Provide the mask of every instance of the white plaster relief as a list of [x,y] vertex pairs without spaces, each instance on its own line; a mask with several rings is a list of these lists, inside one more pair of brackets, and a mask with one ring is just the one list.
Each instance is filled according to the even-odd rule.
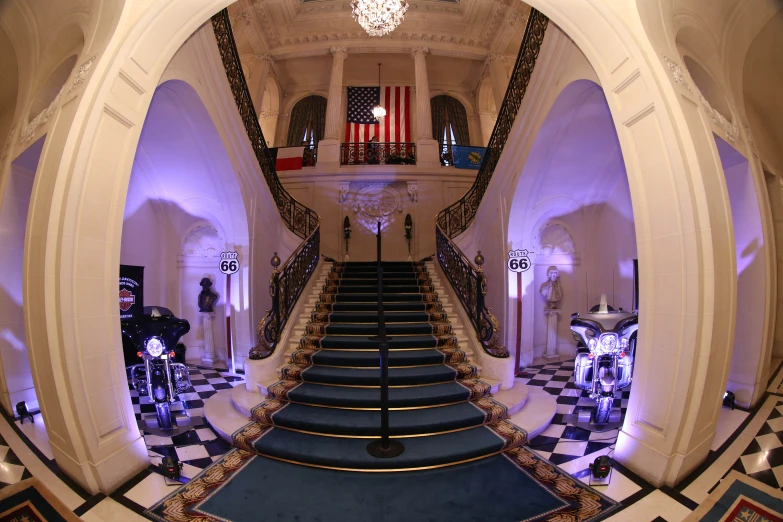
[[10,150],[13,139],[14,134],[18,125],[14,124],[10,129],[4,145],[2,153],[0,156],[0,158],[5,158]]
[[64,85],[49,106],[38,114],[35,118],[22,127],[20,134],[20,143],[24,144],[32,139],[37,128],[47,122],[58,106],[62,98],[86,81],[93,64],[97,56],[93,56],[79,67],[71,82]]
[[354,198],[354,202],[353,209],[354,213],[373,218],[381,218],[389,216],[396,212],[401,213],[403,209],[402,200],[398,191],[388,183],[370,183],[361,185]]
[[342,203],[346,201],[348,199],[350,187],[349,183],[341,183],[339,189],[339,202]]
[[193,257],[219,257],[223,249],[224,243],[217,230],[208,225],[202,225],[193,229],[188,235],[182,245],[182,255]]
[[569,232],[561,226],[553,223],[548,223],[539,230],[537,241],[537,253],[544,255],[572,255],[576,253],[574,242]]
[[407,190],[410,201],[414,203],[418,201],[418,191],[417,182],[413,181],[413,182],[409,181],[407,184]]

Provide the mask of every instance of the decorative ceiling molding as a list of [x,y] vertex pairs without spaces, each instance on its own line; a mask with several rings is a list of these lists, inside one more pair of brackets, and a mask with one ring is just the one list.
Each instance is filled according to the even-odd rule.
[[[489,53],[484,49],[465,47],[458,47],[441,45],[437,42],[428,42],[430,54],[435,55],[474,60],[485,60]],[[386,45],[375,46],[369,45],[352,45],[347,42],[345,46],[350,54],[358,54],[377,53],[382,54],[397,53],[410,54],[415,47],[405,42],[399,42],[397,46],[387,44],[392,42],[382,42]],[[302,45],[290,49],[282,48],[271,53],[274,60],[281,60],[324,55],[329,54],[328,49],[322,46]]]
[[493,53],[503,53],[508,46],[512,38],[523,31],[528,19],[530,12],[530,6],[522,2],[515,2],[509,9],[507,14],[504,18],[502,24],[491,43],[490,48]]

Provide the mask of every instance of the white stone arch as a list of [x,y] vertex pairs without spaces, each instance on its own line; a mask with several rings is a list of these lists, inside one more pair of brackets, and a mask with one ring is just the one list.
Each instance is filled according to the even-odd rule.
[[281,95],[282,90],[276,78],[270,75],[267,79],[263,102],[258,114],[259,121],[261,125],[263,134],[268,146],[273,147],[278,143],[276,136],[278,127],[278,122],[280,117]]
[[296,103],[309,96],[314,95],[322,96],[328,100],[328,91],[321,89],[310,89],[308,90],[298,91],[291,93],[286,93],[282,99],[281,108],[278,120],[276,134],[276,143],[280,146],[284,146],[285,144],[290,123],[291,112]]
[[[705,148],[704,119],[686,105],[651,43],[637,37],[637,13],[625,6],[619,12],[610,4],[596,0],[530,0],[530,4],[546,13],[585,53],[605,89],[627,165],[634,207],[639,209],[636,226],[640,243],[642,322],[649,333],[643,343],[648,355],[636,382],[643,391],[631,405],[635,413],[618,440],[617,457],[655,484],[672,483],[698,464],[709,450],[717,414],[717,397],[726,379],[720,370],[729,352],[726,340],[736,296],[715,291],[727,283],[726,269],[734,269],[731,253],[721,246],[728,237],[726,202],[705,203],[713,195],[725,191],[711,149]],[[29,315],[46,317],[46,325],[31,335],[33,348],[70,363],[57,369],[55,380],[65,386],[66,376],[77,374],[87,348],[104,354],[107,346],[119,351],[114,291],[119,248],[117,232],[133,152],[152,92],[173,54],[196,28],[230,2],[226,0],[157,0],[133,22],[120,25],[78,102],[54,124],[34,192],[34,207],[27,243],[37,254],[27,256],[25,285],[31,298],[24,311]],[[126,391],[117,386],[96,390],[94,383],[67,381],[77,400],[48,396],[64,405],[62,415],[84,443],[73,458],[77,465],[67,470],[91,490],[108,490],[147,463],[146,449],[139,437]],[[652,255],[663,232],[671,238],[669,253],[683,272],[674,274]],[[672,372],[666,356],[657,364],[652,357],[665,347],[681,364]],[[505,282],[502,259],[486,269],[493,280]],[[496,205],[484,204],[476,222],[496,214]],[[99,243],[103,256],[93,256],[83,237]],[[487,194],[488,201],[501,201],[497,181]],[[495,231],[473,242],[498,242],[499,234]],[[528,116],[522,114],[511,134],[517,137]],[[90,259],[91,278],[76,261]],[[501,255],[506,248],[502,240],[490,250]],[[111,370],[117,375],[123,370],[115,356]],[[95,423],[96,413],[110,412],[119,411]],[[107,160],[116,176],[106,176]],[[90,330],[78,318],[90,318]]]

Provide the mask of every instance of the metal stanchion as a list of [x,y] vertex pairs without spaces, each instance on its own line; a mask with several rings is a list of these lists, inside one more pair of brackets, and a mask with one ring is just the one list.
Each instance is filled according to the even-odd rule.
[[381,262],[381,223],[378,221],[377,244],[377,266],[378,288],[378,336],[369,339],[379,342],[380,366],[381,418],[381,439],[370,442],[367,447],[368,454],[378,458],[392,458],[398,456],[404,452],[404,445],[398,440],[391,440],[389,436],[389,407],[388,384],[389,347],[388,343],[390,339],[386,335],[385,321],[383,307],[383,268]]

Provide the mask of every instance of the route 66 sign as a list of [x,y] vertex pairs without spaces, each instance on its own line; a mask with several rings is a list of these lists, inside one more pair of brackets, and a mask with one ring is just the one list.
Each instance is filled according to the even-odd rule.
[[519,249],[521,250],[509,251],[508,267],[510,271],[518,273],[526,271],[532,266],[528,255],[528,251],[524,249]]
[[221,259],[219,268],[222,273],[228,275],[236,273],[239,269],[238,254],[237,252],[221,252]]

